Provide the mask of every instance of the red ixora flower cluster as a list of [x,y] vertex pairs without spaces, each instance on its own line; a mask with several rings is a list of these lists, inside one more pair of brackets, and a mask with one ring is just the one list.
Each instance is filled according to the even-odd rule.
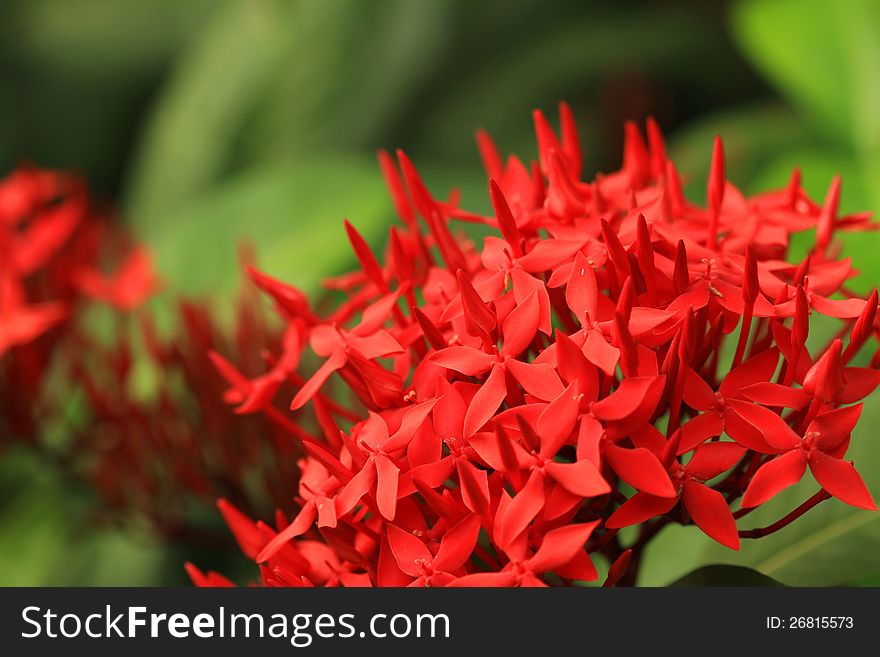
[[[0,387],[4,392],[0,399],[0,443],[13,440],[34,441],[45,408],[53,404],[46,398],[45,381],[49,369],[58,355],[57,348],[75,332],[84,307],[93,302],[108,304],[121,311],[131,311],[156,291],[158,284],[147,252],[139,248],[130,248],[124,236],[93,209],[84,183],[72,175],[22,166],[0,182]],[[117,272],[110,277],[100,269],[108,258],[117,264]]]
[[[209,354],[214,348],[234,353],[246,372],[258,372],[264,362],[256,345],[280,351],[282,332],[265,318],[256,289],[248,285],[237,304],[234,326],[220,322],[207,302],[180,301],[172,331],[157,331],[151,314],[139,307],[160,288],[147,249],[131,244],[119,226],[96,211],[83,182],[70,174],[21,167],[0,183],[0,448],[25,443],[68,474],[89,482],[103,503],[98,518],[146,521],[159,536],[215,545],[220,535],[199,519],[221,494],[250,511],[273,505],[292,509],[288,486],[298,478],[296,462],[303,452],[289,437],[296,426],[278,410],[265,405],[263,415],[239,416],[223,401],[224,383],[217,375]],[[132,394],[138,366],[151,368],[163,384],[152,395]],[[111,276],[101,272],[105,265],[116,271]]]
[[[361,270],[328,283],[346,294],[338,309],[319,317],[300,291],[251,268],[250,276],[271,299],[287,326],[285,346],[265,375],[247,381],[220,355],[214,357],[241,412],[260,412],[285,381],[292,381],[307,348],[321,363],[298,388],[291,405],[304,449],[295,518],[276,513],[275,526],[252,521],[224,499],[218,505],[246,555],[259,563],[264,585],[493,586],[564,585],[598,578],[590,555],[603,555],[611,565],[606,584],[632,583],[644,543],[667,523],[694,524],[722,545],[738,550],[741,538],[769,533],[829,496],[861,508],[876,508],[867,489],[845,453],[864,398],[880,381],[877,369],[850,366],[853,358],[876,331],[877,292],[865,301],[844,287],[854,272],[850,260],[836,257],[835,231],[872,229],[868,214],[838,216],[840,181],[836,177],[822,205],[806,197],[796,172],[786,188],[748,198],[726,180],[722,142],[715,140],[705,209],[687,200],[656,123],[648,121],[647,144],[635,123],[627,125],[623,167],[583,183],[581,149],[570,109],[562,104],[560,136],[538,110],[534,117],[540,159],[528,166],[514,156],[504,161],[486,133],[477,134],[494,213],[487,217],[461,210],[456,197],[434,198],[405,154],[379,156],[402,225],[392,227],[383,263],[350,223],[345,226]],[[772,528],[738,531],[736,520],[801,479],[808,467],[822,489]],[[826,348],[811,353],[806,344],[813,314],[839,319],[839,332]],[[479,247],[450,231],[450,220],[479,223],[498,230]],[[787,261],[791,234],[816,229],[815,246],[801,262]],[[230,584],[222,575],[187,566],[197,585]],[[626,544],[617,530],[639,524],[637,537]]]

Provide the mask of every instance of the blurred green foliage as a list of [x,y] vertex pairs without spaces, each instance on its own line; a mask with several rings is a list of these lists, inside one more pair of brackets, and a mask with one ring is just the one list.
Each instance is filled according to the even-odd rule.
[[[7,0],[0,3],[0,163],[5,171],[21,160],[82,171],[101,198],[109,201],[153,249],[173,293],[226,295],[237,284],[236,245],[252,242],[262,267],[307,289],[349,265],[340,219],[347,217],[375,244],[393,215],[373,157],[376,149],[403,147],[438,194],[459,185],[467,207],[486,208],[484,183],[472,137],[476,127],[489,128],[504,151],[534,155],[529,110],[569,100],[582,129],[587,171],[608,170],[619,164],[623,120],[656,116],[671,138],[671,149],[695,198],[702,198],[713,134],[725,136],[730,179],[750,193],[784,184],[794,166],[801,166],[807,190],[820,199],[836,171],[844,175],[844,211],[880,208],[880,11],[872,0],[741,0],[733,3],[487,0],[375,0]],[[187,557],[228,569],[224,556],[188,546],[162,544],[134,528],[95,527],[88,494],[50,467],[20,453],[0,458],[0,584],[183,584],[181,563]],[[670,527],[652,544],[641,572],[643,584],[664,585],[703,565],[720,562],[749,566],[786,584],[849,584],[875,582],[880,575],[880,519],[828,501],[783,532],[747,545],[738,555],[716,547],[695,528]],[[880,494],[880,448],[870,429],[880,418],[880,403],[871,402],[851,452],[876,496]],[[863,271],[857,285],[864,289],[880,279],[875,237],[845,243]],[[812,492],[807,483],[747,517],[757,527],[775,520]]]

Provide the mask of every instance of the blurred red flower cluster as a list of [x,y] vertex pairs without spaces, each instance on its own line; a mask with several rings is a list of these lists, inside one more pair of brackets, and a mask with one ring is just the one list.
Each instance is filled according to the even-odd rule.
[[156,290],[157,284],[147,253],[139,249],[130,250],[118,263],[118,272],[110,278],[98,269],[103,259],[121,255],[127,246],[121,233],[111,231],[110,224],[94,212],[90,205],[85,185],[73,176],[28,167],[18,169],[0,183],[0,381],[5,392],[0,402],[0,419],[4,440],[34,440],[44,394],[43,385],[59,344],[69,339],[85,306],[96,301],[108,303],[121,310],[130,310],[139,305]]
[[[254,288],[243,291],[231,329],[219,321],[207,302],[179,302],[171,330],[158,331],[152,314],[140,308],[160,287],[148,251],[130,242],[118,224],[97,212],[82,181],[67,174],[22,167],[0,182],[0,391],[0,449],[21,443],[37,449],[63,469],[89,481],[108,507],[118,511],[122,520],[144,519],[163,535],[197,539],[192,517],[200,503],[203,513],[221,494],[254,511],[273,505],[292,509],[289,491],[298,479],[295,464],[301,448],[289,438],[288,420],[236,416],[223,400],[223,387],[209,356],[213,348],[234,351],[248,371],[257,371],[263,362],[255,345],[273,346],[281,333],[267,322]],[[137,394],[137,377],[146,364],[155,380],[150,394]]]
[[[402,224],[391,228],[384,257],[377,257],[353,226],[345,224],[360,270],[327,282],[344,300],[329,313],[318,313],[299,290],[252,268],[249,277],[272,301],[287,331],[265,374],[249,379],[219,353],[213,359],[230,387],[226,397],[242,413],[278,413],[272,404],[284,384],[293,384],[294,433],[303,445],[296,516],[277,513],[273,526],[250,519],[226,499],[219,506],[246,555],[260,564],[264,585],[491,586],[564,585],[598,578],[591,555],[602,554],[611,564],[606,584],[633,583],[642,549],[667,523],[693,524],[727,548],[780,528],[831,495],[858,508],[876,508],[867,489],[845,453],[864,398],[880,381],[877,366],[855,367],[851,361],[876,333],[877,293],[861,299],[845,286],[855,272],[849,259],[837,256],[836,231],[873,229],[868,215],[839,215],[840,180],[835,178],[822,204],[807,198],[796,171],[786,188],[748,198],[726,180],[722,143],[716,140],[705,208],[686,199],[658,127],[649,121],[646,141],[635,124],[627,124],[623,166],[584,183],[579,139],[568,107],[562,104],[560,135],[535,111],[539,159],[528,165],[514,156],[504,160],[486,133],[477,135],[494,211],[489,217],[464,211],[454,193],[445,200],[432,196],[408,157],[380,153],[380,163]],[[822,489],[770,529],[739,530],[737,520],[802,478],[808,468]],[[480,246],[450,230],[450,220],[478,223],[496,230]],[[833,318],[837,334],[820,349],[806,344],[817,315]],[[789,254],[792,234],[815,229],[815,246],[801,259]],[[187,566],[197,584],[229,584],[223,576]],[[307,378],[298,373],[309,351],[319,360]],[[635,538],[624,540],[618,530],[638,524]]]

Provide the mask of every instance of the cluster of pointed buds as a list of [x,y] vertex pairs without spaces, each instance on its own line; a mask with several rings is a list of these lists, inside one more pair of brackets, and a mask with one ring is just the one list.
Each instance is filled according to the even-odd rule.
[[[18,169],[0,182],[0,387],[4,392],[0,399],[0,441],[35,441],[46,407],[62,408],[66,400],[47,400],[46,381],[49,369],[58,359],[58,346],[72,341],[80,330],[85,307],[95,302],[109,305],[120,311],[130,311],[152,295],[158,285],[148,253],[140,248],[129,248],[123,235],[91,208],[85,185],[74,176],[28,167]],[[102,273],[101,267],[108,258],[119,266],[112,277]]]
[[[514,156],[504,161],[486,133],[477,134],[494,211],[489,217],[462,210],[454,193],[445,201],[432,195],[405,154],[379,156],[401,223],[391,229],[384,259],[378,258],[352,225],[345,226],[361,270],[327,283],[346,294],[330,314],[319,315],[299,290],[251,268],[250,277],[270,297],[287,328],[284,345],[266,375],[246,380],[226,358],[214,357],[241,412],[261,413],[286,381],[297,387],[290,406],[304,450],[294,517],[277,513],[272,525],[250,519],[225,499],[218,504],[245,554],[259,564],[264,585],[493,586],[565,585],[597,579],[593,556],[610,563],[606,584],[632,583],[644,544],[667,523],[692,524],[729,549],[768,531],[738,528],[738,520],[811,472],[821,490],[772,528],[779,528],[827,497],[872,510],[875,502],[845,454],[864,399],[880,381],[878,369],[850,364],[876,332],[877,293],[861,299],[845,286],[855,269],[836,254],[835,232],[873,229],[868,214],[839,216],[840,180],[835,179],[822,205],[807,197],[795,172],[787,188],[747,198],[725,178],[722,142],[715,140],[706,208],[688,201],[659,129],[649,120],[646,141],[635,124],[627,125],[623,166],[584,183],[580,145],[570,109],[562,104],[560,135],[535,111],[539,159],[528,166]],[[838,333],[823,349],[806,343],[817,316],[830,317]],[[799,262],[788,262],[791,234],[815,229],[815,247]],[[478,245],[451,230],[452,220],[483,224],[497,231]],[[228,579],[187,566],[196,584],[223,585]],[[313,355],[319,360],[306,379],[296,372]],[[640,528],[628,542],[618,530],[635,525]]]

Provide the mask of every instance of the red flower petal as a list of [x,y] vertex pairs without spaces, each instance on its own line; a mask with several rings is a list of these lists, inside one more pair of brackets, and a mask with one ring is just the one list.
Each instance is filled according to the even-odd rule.
[[745,454],[747,450],[738,444],[730,442],[714,442],[699,445],[684,469],[688,476],[704,482],[725,472],[735,465]]
[[495,520],[495,542],[503,549],[521,534],[542,509],[544,504],[544,478],[540,470],[534,470],[525,486],[517,493],[509,503],[503,513],[499,507]]
[[533,573],[541,573],[550,571],[571,561],[583,548],[593,531],[601,523],[598,521],[588,523],[569,525],[552,530],[546,534],[538,550],[531,558],[526,561],[526,565]]
[[540,318],[537,292],[532,292],[523,303],[519,305],[505,318],[502,329],[503,342],[501,350],[502,355],[512,357],[517,356],[525,350],[533,340],[538,328]]
[[398,487],[399,469],[386,455],[380,454],[375,457],[375,465],[377,474],[376,489],[376,497],[378,508],[384,518],[391,520],[395,519],[398,494]]
[[387,524],[386,529],[389,546],[394,557],[400,569],[405,573],[413,577],[419,576],[421,568],[418,562],[422,561],[430,563],[433,557],[429,549],[422,541],[406,531],[392,524]]
[[742,500],[742,507],[747,508],[758,506],[771,499],[784,489],[798,483],[803,476],[807,463],[807,458],[803,450],[795,449],[779,456],[761,466],[752,479],[747,488]]
[[757,382],[741,389],[742,396],[749,400],[765,406],[783,407],[787,408],[800,409],[807,405],[812,398],[802,390],[770,382]]
[[854,467],[848,462],[831,457],[819,451],[813,451],[809,458],[810,469],[819,484],[829,493],[838,499],[855,507],[870,510],[876,510],[877,508],[864,482]]
[[769,382],[776,370],[779,358],[779,352],[775,349],[768,349],[751,358],[741,365],[728,373],[724,378],[718,390],[727,398],[738,393],[745,387],[758,382]]
[[623,380],[615,392],[603,399],[593,404],[591,408],[592,413],[599,419],[607,421],[622,420],[636,413],[645,405],[652,407],[657,404],[651,394],[658,380],[658,377],[631,377]]
[[682,454],[692,450],[704,442],[709,438],[721,435],[725,428],[725,419],[715,411],[711,411],[697,416],[688,421],[681,429],[681,436],[678,453]]
[[365,494],[371,490],[376,480],[376,470],[372,461],[368,461],[360,471],[354,475],[336,496],[336,510],[337,516],[343,516],[353,509]]
[[505,364],[508,371],[526,392],[544,401],[551,401],[560,395],[564,389],[563,385],[554,368],[546,363],[526,363],[511,358]]
[[682,501],[693,521],[703,532],[723,545],[737,551],[741,546],[735,521],[727,501],[721,493],[693,480],[685,480],[682,492]]
[[459,477],[463,502],[467,508],[476,513],[482,515],[489,511],[489,489],[486,471],[478,468],[469,461],[464,459],[456,459],[456,466]]
[[537,426],[541,445],[540,456],[545,459],[553,457],[565,443],[571,434],[577,421],[579,412],[579,397],[574,394],[575,384],[571,384],[555,399],[546,407],[539,417]]
[[468,334],[475,336],[489,336],[494,329],[497,322],[495,314],[474,288],[464,271],[458,269],[457,276]]
[[474,515],[469,515],[448,530],[441,540],[440,547],[433,561],[433,565],[435,569],[451,572],[459,569],[469,560],[477,541],[481,525],[478,517]]
[[539,319],[538,330],[549,336],[552,331],[551,306],[548,292],[544,282],[519,268],[515,268],[511,273],[514,297],[517,304],[523,303],[532,292],[536,293],[539,305]]
[[544,468],[546,473],[571,493],[584,497],[597,497],[608,493],[612,490],[593,463],[585,458],[574,463],[561,463],[553,461],[547,462]]
[[834,450],[851,434],[859,420],[863,406],[862,404],[837,409],[820,415],[811,422],[807,430],[807,434],[817,434],[817,447],[824,452],[829,452]]
[[337,349],[330,356],[323,364],[301,388],[293,399],[290,406],[291,410],[297,410],[306,404],[318,391],[332,373],[342,368],[348,362],[348,356],[343,349]]
[[660,497],[675,497],[677,494],[666,470],[655,454],[644,448],[627,449],[608,444],[604,451],[605,459],[618,476],[633,487],[643,492]]
[[505,398],[507,391],[505,379],[505,368],[500,365],[495,365],[488,378],[473,398],[465,416],[464,427],[465,437],[470,436],[481,428],[494,414]]
[[469,376],[477,376],[489,370],[497,359],[492,355],[471,347],[461,346],[453,346],[436,352],[430,356],[430,360],[441,366]]
[[392,453],[400,449],[406,448],[419,428],[420,428],[437,403],[437,400],[432,400],[411,407],[405,412],[399,429],[382,444],[382,449],[388,453]]
[[625,502],[606,521],[605,526],[610,529],[622,528],[640,523],[670,511],[678,502],[678,497],[658,497],[641,491]]
[[685,385],[683,391],[683,399],[688,405],[697,410],[706,411],[714,408],[717,403],[715,392],[702,377],[689,367],[685,371]]
[[294,538],[303,534],[310,528],[316,517],[316,509],[314,503],[306,503],[293,521],[273,538],[258,554],[256,558],[256,562],[264,562],[270,559],[286,544]]
[[598,321],[598,307],[599,291],[595,273],[582,252],[577,252],[565,290],[565,297],[568,306],[579,321],[583,324],[586,316],[593,322]]
[[768,444],[779,451],[789,450],[799,447],[801,443],[801,439],[781,417],[772,411],[762,406],[743,402],[733,399],[728,402],[731,408],[735,410],[737,414],[757,429],[762,435]]
[[381,267],[366,242],[356,229],[346,220],[344,220],[345,229],[354,251],[362,269],[369,279],[373,281],[381,291],[387,291],[387,284]]
[[588,330],[586,340],[583,348],[583,352],[588,360],[610,376],[614,375],[618,361],[620,357],[620,351],[618,348],[611,346],[599,330]]
[[504,572],[490,572],[470,574],[460,578],[450,583],[450,587],[511,587],[515,585],[516,579],[516,575],[512,572],[506,571]]
[[856,298],[844,299],[831,299],[815,294],[810,294],[810,304],[815,310],[824,315],[831,317],[846,319],[856,318],[864,311],[865,305],[865,300]]

